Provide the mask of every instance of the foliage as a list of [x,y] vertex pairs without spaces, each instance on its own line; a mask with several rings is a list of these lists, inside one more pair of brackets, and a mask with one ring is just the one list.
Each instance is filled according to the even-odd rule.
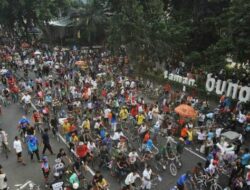
[[145,64],[154,67],[154,62],[165,63],[178,63],[182,61],[186,62],[188,66],[200,67],[207,70],[217,70],[227,64],[226,59],[229,55],[235,61],[241,63],[245,63],[249,60],[250,54],[250,0],[92,0],[85,4],[76,3],[79,1],[67,0],[0,0],[0,23],[6,27],[11,28],[17,26],[25,31],[31,25],[43,27],[44,23],[60,15],[67,14],[68,8],[74,6],[80,16],[80,20],[75,30],[81,30],[81,41],[90,45],[101,43],[107,45],[113,50],[113,53],[120,53],[120,46],[125,48],[130,59],[137,63]]

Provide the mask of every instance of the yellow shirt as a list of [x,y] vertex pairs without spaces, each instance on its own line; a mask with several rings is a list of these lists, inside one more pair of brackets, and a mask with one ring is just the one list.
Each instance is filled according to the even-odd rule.
[[67,123],[64,123],[62,127],[63,131],[64,134],[68,133],[70,130],[70,125],[67,121]]
[[109,184],[107,182],[103,177],[102,181],[97,183],[98,187],[104,188],[105,187]]
[[73,136],[72,137],[71,142],[78,142],[79,140],[77,136],[77,135]]
[[193,131],[188,130],[187,132],[188,136],[188,141],[193,141]]
[[86,129],[90,130],[90,121],[89,120],[85,120],[82,125],[83,130],[84,129]]
[[138,114],[137,120],[137,124],[140,125],[142,124],[145,118],[144,115],[140,114],[139,116]]
[[127,109],[121,109],[120,113],[119,114],[119,115],[122,120],[127,119],[128,115],[128,113]]

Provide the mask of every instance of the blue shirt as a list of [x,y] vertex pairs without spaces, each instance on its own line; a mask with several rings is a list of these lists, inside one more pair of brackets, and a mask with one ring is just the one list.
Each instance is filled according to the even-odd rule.
[[25,124],[29,124],[31,122],[26,118],[22,118],[19,120],[19,124],[23,124],[21,125]]
[[245,153],[241,158],[241,164],[244,165],[244,166],[249,164],[250,158],[250,153]]
[[177,184],[180,185],[184,185],[185,183],[188,179],[186,174],[184,174],[178,179]]

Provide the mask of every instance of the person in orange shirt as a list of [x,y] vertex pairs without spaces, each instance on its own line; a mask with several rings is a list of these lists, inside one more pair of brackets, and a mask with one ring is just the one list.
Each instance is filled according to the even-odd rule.
[[143,138],[143,143],[146,143],[150,138],[150,133],[148,129]]
[[188,134],[188,130],[186,126],[182,128],[181,131],[181,136],[185,141],[187,138]]

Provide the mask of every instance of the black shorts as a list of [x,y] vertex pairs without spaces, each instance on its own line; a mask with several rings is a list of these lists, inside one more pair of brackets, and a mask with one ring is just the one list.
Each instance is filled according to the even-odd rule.
[[22,152],[18,152],[20,153],[17,153],[17,157],[20,158],[22,157]]

